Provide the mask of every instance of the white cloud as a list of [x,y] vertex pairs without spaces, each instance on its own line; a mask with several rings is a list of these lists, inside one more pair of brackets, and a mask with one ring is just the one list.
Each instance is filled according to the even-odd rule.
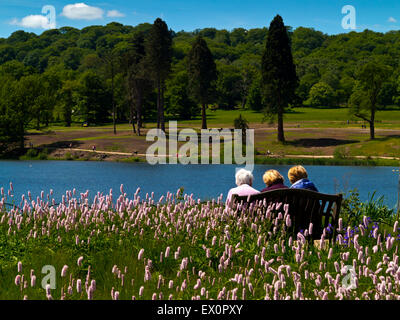
[[52,27],[47,17],[42,15],[29,15],[19,20],[15,18],[9,24],[14,25],[26,28],[41,29],[51,29]]
[[111,10],[107,12],[107,17],[114,18],[121,17],[125,17],[125,14],[124,14],[117,10]]
[[84,3],[77,3],[75,4],[70,4],[65,6],[62,11],[61,15],[74,20],[91,20],[102,19],[103,17],[104,11],[100,8],[89,6]]
[[389,17],[388,22],[395,23],[398,21],[393,17]]

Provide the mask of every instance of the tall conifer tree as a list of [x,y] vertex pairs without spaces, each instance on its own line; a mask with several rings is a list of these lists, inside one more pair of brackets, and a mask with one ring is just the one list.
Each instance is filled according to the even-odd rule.
[[165,81],[169,74],[171,69],[172,55],[172,35],[168,28],[167,24],[161,19],[157,17],[150,31],[145,45],[146,53],[146,63],[150,78],[154,81],[157,91],[158,128],[160,128],[165,132],[164,107],[164,101]]
[[298,78],[296,74],[296,68],[293,61],[289,36],[281,16],[277,15],[270,24],[265,50],[262,59],[262,77],[263,93],[266,105],[265,114],[271,118],[277,117],[278,121],[278,141],[285,142],[283,123],[283,114],[288,105],[293,102],[296,96],[295,91],[298,85]]
[[188,65],[189,87],[190,92],[194,99],[201,103],[202,107],[202,129],[207,129],[206,110],[208,104],[212,102],[215,96],[215,83],[217,79],[217,72],[214,60],[205,40],[200,36],[198,36],[195,41],[188,55]]

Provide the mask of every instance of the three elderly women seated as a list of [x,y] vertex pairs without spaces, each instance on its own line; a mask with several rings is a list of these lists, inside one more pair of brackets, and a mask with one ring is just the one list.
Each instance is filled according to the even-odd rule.
[[[260,192],[253,187],[254,176],[249,170],[241,169],[236,172],[235,178],[237,187],[233,188],[229,190],[226,202],[230,203],[233,195],[236,194],[240,196],[246,196],[256,194]],[[301,166],[296,166],[289,169],[288,176],[292,189],[306,189],[318,192],[318,190],[314,184],[308,178],[308,174],[305,168]],[[280,189],[285,189],[289,188],[284,183],[284,177],[276,170],[271,169],[265,172],[263,176],[263,180],[266,186],[267,187],[260,191],[263,192]]]

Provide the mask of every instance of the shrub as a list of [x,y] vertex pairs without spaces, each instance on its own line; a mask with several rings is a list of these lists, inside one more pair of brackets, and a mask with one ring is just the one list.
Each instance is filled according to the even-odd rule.
[[35,149],[29,149],[26,154],[26,157],[29,158],[36,158],[38,155],[38,151]]

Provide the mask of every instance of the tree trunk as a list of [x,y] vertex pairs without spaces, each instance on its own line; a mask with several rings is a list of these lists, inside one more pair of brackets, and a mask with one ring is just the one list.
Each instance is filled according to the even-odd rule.
[[284,142],[285,142],[284,132],[283,121],[283,111],[281,107],[278,112],[278,141],[283,143]]
[[138,135],[140,136],[141,134],[140,130],[142,126],[141,116],[142,106],[142,94],[140,93],[138,97],[137,108],[137,121]]
[[242,109],[246,109],[245,108],[246,105],[247,99],[245,96],[242,100]]
[[375,111],[374,107],[371,111],[370,129],[370,139],[373,140],[375,139],[375,130],[374,125],[375,115]]
[[158,79],[157,82],[157,128],[160,129],[161,119],[160,115],[161,105],[161,86],[160,79]]
[[20,146],[21,150],[24,150],[25,146],[24,127],[24,125],[22,121],[21,120],[20,129]]
[[134,121],[133,117],[134,111],[134,105],[131,97],[130,102],[130,124],[132,125],[133,133],[136,134],[135,124]]
[[202,107],[202,129],[207,129],[207,125],[206,110],[206,104],[203,104]]
[[162,83],[161,91],[161,95],[160,100],[161,101],[160,108],[160,116],[161,128],[164,133],[165,131],[165,127],[164,110],[164,83]]
[[117,133],[116,128],[116,106],[114,96],[114,68],[113,61],[111,66],[112,72],[111,70],[112,74],[112,99],[113,117],[113,123],[114,135],[118,134]]

